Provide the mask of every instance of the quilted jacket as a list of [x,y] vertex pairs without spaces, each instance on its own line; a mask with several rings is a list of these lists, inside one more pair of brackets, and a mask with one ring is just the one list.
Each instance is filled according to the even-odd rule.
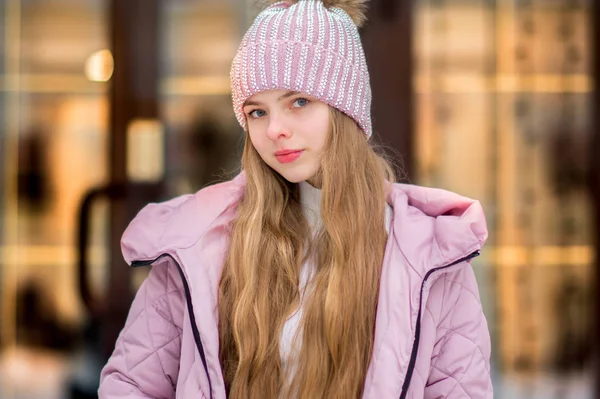
[[[393,214],[383,262],[372,358],[365,380],[363,399],[426,398],[493,398],[490,375],[490,339],[486,321],[482,311],[476,280],[470,262],[479,252],[487,236],[485,220],[479,203],[442,190],[395,184],[388,197]],[[219,359],[217,296],[220,273],[236,208],[244,192],[245,178],[243,173],[231,181],[208,187],[196,193],[145,207],[131,223],[122,237],[122,249],[126,261],[133,266],[152,265],[152,270],[138,292],[112,355],[102,372],[99,398],[150,398],[221,399],[226,397]]]

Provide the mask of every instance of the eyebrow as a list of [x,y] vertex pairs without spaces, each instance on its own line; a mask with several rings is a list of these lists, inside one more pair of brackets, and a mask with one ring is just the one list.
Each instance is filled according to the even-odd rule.
[[[295,95],[300,93],[296,91],[290,91],[286,93],[285,93],[278,98],[277,99],[278,102]],[[261,105],[261,103],[253,101],[246,101],[243,106],[257,106]]]

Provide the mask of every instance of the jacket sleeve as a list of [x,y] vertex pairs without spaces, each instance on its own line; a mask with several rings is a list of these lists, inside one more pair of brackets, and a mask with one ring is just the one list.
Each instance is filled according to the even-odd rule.
[[431,361],[430,371],[425,389],[425,399],[458,398],[489,399],[493,397],[490,368],[490,338],[487,323],[483,313],[477,284],[473,270],[470,264],[465,264],[456,272],[449,273],[437,282],[443,284],[443,293],[436,332],[436,342],[434,346]]
[[125,325],[118,338],[115,349],[108,362],[102,371],[99,392],[99,399],[109,399],[126,398],[130,399],[153,398],[174,398],[177,381],[181,348],[181,339],[185,300],[183,292],[182,282],[175,268],[167,260],[153,266],[148,276],[139,289],[133,302]]

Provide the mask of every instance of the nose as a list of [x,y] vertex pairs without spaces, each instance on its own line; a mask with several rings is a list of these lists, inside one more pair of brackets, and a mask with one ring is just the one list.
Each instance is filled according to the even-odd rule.
[[278,140],[282,138],[287,138],[291,136],[291,131],[286,120],[285,116],[278,112],[271,112],[269,116],[269,121],[267,129],[267,135],[270,139],[274,141]]

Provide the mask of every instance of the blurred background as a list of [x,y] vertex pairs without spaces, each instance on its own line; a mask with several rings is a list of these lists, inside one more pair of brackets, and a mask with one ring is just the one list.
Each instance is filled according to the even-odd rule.
[[[0,0],[0,399],[94,398],[98,375],[123,324],[131,299],[148,270],[130,270],[121,258],[118,241],[127,223],[144,204],[196,190],[236,173],[243,135],[232,113],[228,78],[231,60],[257,9],[250,0]],[[593,0],[371,0],[368,24],[361,31],[372,78],[375,139],[401,159],[408,182],[445,188],[482,201],[492,235],[482,255],[474,264],[493,340],[493,375],[497,399],[596,399],[596,336],[597,252],[600,247],[600,105],[596,88],[600,31],[595,21],[599,7]]]

